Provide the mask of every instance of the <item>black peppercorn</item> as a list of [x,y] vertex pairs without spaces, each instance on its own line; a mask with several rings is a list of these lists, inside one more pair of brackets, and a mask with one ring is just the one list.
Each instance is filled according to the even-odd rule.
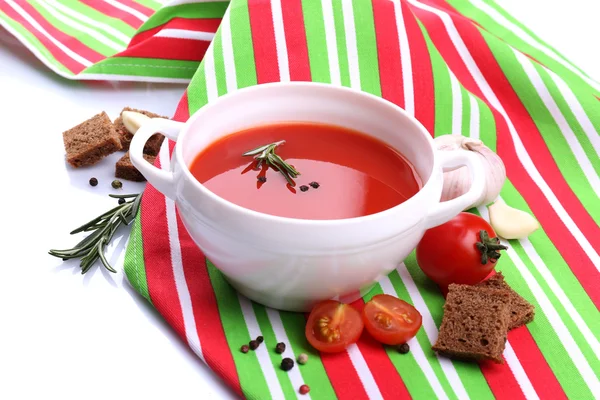
[[240,351],[245,354],[246,352],[247,354],[249,350],[249,346],[247,345],[242,345]]
[[303,186],[300,186],[300,190],[303,192],[305,192],[309,190],[309,187],[305,185],[301,185]]
[[290,358],[284,358],[281,363],[281,369],[285,371],[288,371],[292,369],[294,365],[294,361]]
[[264,339],[263,336],[258,336],[256,339],[256,340],[259,344],[263,343]]
[[316,189],[320,187],[320,184],[317,182],[314,181],[308,184],[313,188]]
[[90,178],[89,182],[90,186],[94,187],[98,185],[98,181],[97,178],[93,177],[91,178]]
[[281,354],[285,352],[286,347],[285,343],[281,342],[279,344],[278,342],[275,348],[276,353]]
[[267,179],[265,176],[259,176],[257,179],[259,182],[264,183],[268,180]]
[[118,189],[122,188],[122,182],[118,180],[113,180],[111,184],[114,189]]
[[402,343],[404,344],[399,345],[397,349],[399,353],[403,354],[407,354],[410,350],[410,346],[406,343]]
[[256,350],[258,348],[259,344],[256,340],[251,340],[249,343],[249,348],[252,350]]
[[126,200],[123,198],[119,198],[118,200],[118,204],[120,205],[124,204]]

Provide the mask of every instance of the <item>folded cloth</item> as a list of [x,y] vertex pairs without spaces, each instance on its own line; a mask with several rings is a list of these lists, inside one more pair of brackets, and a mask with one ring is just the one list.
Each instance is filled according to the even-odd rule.
[[[34,4],[13,0],[0,3],[0,22],[28,44],[64,75],[87,77],[89,68],[109,79],[118,74],[139,79],[187,79],[194,71],[171,67],[189,65],[195,72],[174,118],[183,121],[209,101],[235,89],[273,81],[309,80],[347,86],[383,97],[414,114],[434,136],[451,133],[479,138],[503,158],[509,176],[500,196],[510,205],[533,213],[542,227],[526,240],[513,240],[499,264],[507,282],[537,309],[534,322],[508,333],[503,365],[456,362],[436,356],[431,349],[442,317],[443,296],[418,268],[414,254],[354,305],[359,308],[376,293],[391,293],[415,305],[423,315],[423,327],[411,342],[408,355],[378,344],[365,335],[344,353],[329,355],[316,353],[304,339],[305,315],[268,309],[237,294],[189,238],[173,203],[148,185],[128,246],[124,270],[131,285],[154,306],[195,353],[241,396],[251,399],[296,398],[301,384],[310,385],[309,397],[326,399],[405,398],[591,399],[600,393],[600,289],[597,284],[600,274],[600,208],[598,202],[600,163],[600,86],[490,0],[233,0],[204,58],[195,71],[201,53],[181,49],[205,35],[196,32],[212,32],[206,21],[222,16],[226,3],[175,1],[151,17],[134,37],[133,17],[141,18],[139,6],[156,7],[154,1],[63,1]],[[72,49],[85,38],[73,20],[90,29],[100,28],[106,38],[133,37],[128,50],[148,41],[193,35],[196,39],[179,39],[164,47],[147,59],[171,72],[119,70],[131,60],[113,62],[115,54],[101,62],[86,56],[91,65],[75,73],[56,61],[59,53],[51,49],[37,25]],[[286,342],[285,358],[307,352],[309,362],[285,372],[278,368],[282,356],[272,351],[276,342]],[[107,29],[107,9],[115,6],[123,12],[121,28]],[[266,343],[245,355],[238,348],[261,334]],[[165,143],[156,163],[167,170],[173,143]],[[61,26],[62,37],[47,25]],[[87,44],[97,39],[87,31]],[[475,211],[487,218],[485,207]],[[180,65],[185,56],[196,58]]]

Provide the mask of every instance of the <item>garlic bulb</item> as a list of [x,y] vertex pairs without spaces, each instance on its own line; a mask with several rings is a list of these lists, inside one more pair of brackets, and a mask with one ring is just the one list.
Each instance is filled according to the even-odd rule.
[[122,120],[125,127],[131,134],[135,134],[140,127],[140,126],[149,121],[151,118],[143,114],[137,112],[129,111],[122,111]]
[[[494,201],[498,196],[506,178],[506,172],[505,167],[500,157],[490,149],[484,145],[482,141],[458,135],[444,135],[436,138],[434,141],[438,150],[445,151],[471,151],[479,155],[484,165],[486,177],[486,189],[482,198],[468,208],[482,205],[486,205]],[[441,200],[445,201],[453,199],[467,192],[471,184],[471,179],[470,174],[467,168],[463,166],[456,169],[444,172],[444,183]]]
[[498,236],[507,239],[521,239],[525,238],[539,228],[539,223],[533,216],[526,212],[508,206],[501,198],[496,202],[488,207],[489,212],[490,224]]

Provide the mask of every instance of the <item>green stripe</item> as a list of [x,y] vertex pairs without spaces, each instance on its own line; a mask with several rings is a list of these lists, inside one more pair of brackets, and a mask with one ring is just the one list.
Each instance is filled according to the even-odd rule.
[[381,92],[376,35],[374,21],[373,8],[369,1],[353,0],[354,23],[356,28],[356,37],[359,67],[361,84],[361,90],[375,95],[381,97]]
[[221,96],[227,92],[224,60],[223,56],[223,52],[222,39],[220,34],[215,36],[211,45],[212,55],[213,53],[215,75],[217,86],[218,95]]
[[119,57],[113,57],[101,61],[85,69],[82,73],[89,74],[110,74],[147,77],[170,78],[191,79],[198,68],[198,62],[193,61],[171,60],[147,58]]
[[228,345],[231,351],[237,371],[242,390],[246,398],[259,400],[269,393],[269,389],[255,352],[251,351],[246,354],[241,353],[238,349],[244,344],[256,338],[251,338],[244,319],[236,291],[227,283],[223,276],[209,260],[207,260],[207,267],[212,286],[215,294],[223,327]]
[[82,3],[78,0],[55,0],[60,3],[79,13],[84,15],[95,21],[108,25],[131,38],[136,32],[135,28],[134,28],[117,18],[110,17]]
[[510,47],[504,43],[494,38],[488,33],[482,32],[484,37],[501,68],[537,127],[545,143],[553,157],[557,161],[557,165],[569,186],[596,222],[600,224],[600,209],[597,196],[584,174],[560,128],[557,124],[544,103]]
[[327,83],[331,82],[329,62],[327,55],[327,48],[322,5],[320,1],[308,0],[302,0],[303,18],[304,19],[308,53],[312,78],[313,82]]
[[162,25],[174,18],[178,17],[182,18],[195,19],[222,18],[229,4],[226,2],[205,2],[200,4],[182,4],[174,6],[167,6],[161,8],[154,14],[139,28],[137,34]]
[[461,93],[462,111],[461,130],[461,134],[465,136],[470,136],[470,127],[471,109],[469,92],[465,89],[463,85],[459,82],[459,86]]
[[[86,46],[104,56],[111,56],[119,51],[106,45],[89,34],[72,27],[56,18],[39,3],[37,2],[31,2],[30,4],[42,15],[47,22],[63,33],[79,41]],[[103,32],[98,31],[97,28],[88,27],[88,29],[95,31],[101,36],[105,36]],[[72,18],[63,14],[55,9],[55,12],[63,15],[63,17],[69,20],[73,20]],[[120,44],[111,38],[109,39],[117,44]]]
[[[427,277],[418,266],[414,251],[405,261],[405,265],[421,295],[438,329],[441,324],[443,313],[443,307],[445,300],[436,284]],[[474,363],[468,363],[457,361],[451,361],[459,376],[464,387],[471,399],[495,399],[478,364]],[[422,345],[429,353],[431,345],[426,336],[425,336]],[[389,279],[400,279],[398,273],[393,273]],[[408,297],[403,298],[405,301]]]
[[[395,349],[389,346],[385,346],[386,352],[390,360],[400,375],[409,393],[413,396],[424,399],[432,399],[436,398],[435,392],[432,390],[431,386],[414,356],[412,352],[405,354],[401,354]],[[367,295],[363,298],[365,302],[369,301],[372,297],[378,294],[383,294],[383,291],[378,283]]]
[[74,74],[56,59],[44,45],[28,30],[23,27],[23,26],[7,16],[4,12],[0,11],[0,23],[5,24],[21,35],[25,43],[37,50],[48,62],[66,76],[74,76]]
[[252,38],[249,11],[247,5],[241,2],[235,2],[229,11],[230,17],[231,34],[235,68],[238,88],[243,88],[257,84],[257,77],[254,52]]
[[145,268],[144,255],[142,241],[143,241],[141,227],[141,210],[137,215],[133,223],[127,248],[124,261],[124,271],[131,286],[152,304],[152,300],[149,294]]
[[155,11],[162,7],[163,5],[160,3],[154,0],[135,0],[135,2],[151,9]]
[[274,347],[279,341],[276,336],[268,317],[264,306],[252,302],[252,307],[255,314],[260,330],[260,331],[264,338],[264,342],[263,344],[268,352],[270,360],[274,367],[275,373],[280,384],[285,398],[288,399],[296,399],[296,391],[298,388],[293,388],[288,372],[284,371],[280,368],[281,361],[283,357],[274,351]]
[[350,80],[347,47],[344,24],[344,18],[342,9],[341,0],[333,0],[332,2],[337,48],[339,69],[340,73],[341,85],[349,87],[350,85]]
[[190,115],[192,115],[203,106],[208,102],[207,96],[206,83],[206,79],[205,68],[204,63],[201,63],[196,74],[188,86],[187,90],[188,98],[188,106]]
[[[510,30],[497,22],[487,14],[483,12],[468,2],[457,0],[449,0],[452,4],[459,12],[480,24],[484,29],[516,49],[522,52],[530,55],[569,81],[572,86],[577,86],[591,90],[597,94],[600,94],[600,92],[592,88],[586,81],[550,56],[530,45]],[[544,46],[551,49],[567,62],[572,65],[568,60],[562,56],[555,50],[546,44]],[[511,19],[513,23],[515,19]]]
[[304,353],[309,356],[309,361],[304,365],[296,364],[300,371],[305,383],[310,387],[316,389],[310,392],[311,398],[315,400],[325,400],[336,399],[337,397],[325,369],[319,353],[306,341],[305,330],[306,320],[303,314],[299,313],[285,312],[281,311],[280,316],[290,343],[293,345],[294,354],[297,355]]

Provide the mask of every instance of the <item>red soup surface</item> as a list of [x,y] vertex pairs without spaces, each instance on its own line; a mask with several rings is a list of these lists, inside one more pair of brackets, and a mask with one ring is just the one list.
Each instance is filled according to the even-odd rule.
[[[413,167],[402,155],[382,142],[356,131],[332,125],[290,122],[256,127],[231,134],[210,145],[197,156],[191,165],[190,169],[195,178],[218,196],[245,208],[272,215],[302,219],[342,219],[370,215],[393,207],[405,201],[419,191],[421,183]],[[286,141],[274,151],[285,161],[296,168],[300,175],[296,178],[294,187],[288,185],[284,176],[274,169],[263,167],[260,172],[252,168],[255,164],[253,157],[241,155],[255,148],[282,140]],[[267,182],[259,182],[259,176],[264,176]],[[310,188],[304,192],[299,188],[304,185]],[[318,183],[318,188],[310,187],[313,182]]]

